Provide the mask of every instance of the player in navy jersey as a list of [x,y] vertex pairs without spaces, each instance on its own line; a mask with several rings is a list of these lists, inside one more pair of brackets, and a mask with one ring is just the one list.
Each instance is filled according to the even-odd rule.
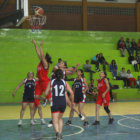
[[52,93],[51,100],[51,108],[53,124],[54,128],[56,132],[56,134],[57,140],[61,140],[62,138],[62,134],[63,122],[62,118],[66,108],[66,94],[65,96],[66,88],[69,92],[71,97],[71,103],[73,107],[74,103],[74,99],[73,92],[68,83],[63,80],[63,71],[61,69],[57,69],[55,72],[55,78],[49,82],[48,86],[45,92],[46,97],[49,93],[51,89],[51,95]]
[[26,107],[29,102],[30,108],[30,113],[31,121],[31,125],[32,125],[36,124],[34,122],[34,97],[35,85],[35,81],[33,72],[28,72],[27,77],[27,78],[22,81],[15,89],[12,95],[15,96],[16,91],[23,85],[24,85],[24,90],[22,102],[22,107],[20,113],[20,119],[18,123],[18,126],[21,126],[22,125],[22,121]]
[[[55,77],[55,72],[57,69],[61,69],[63,72],[63,78],[64,80],[66,76],[69,75],[73,75],[76,71],[77,69],[80,65],[80,63],[77,64],[75,68],[66,68],[65,62],[61,60],[60,63],[56,64],[58,65],[54,67],[53,70],[51,77],[51,79],[52,81]],[[67,94],[67,91],[65,95],[66,95],[66,101],[69,107],[71,108],[71,102]],[[74,110],[77,114],[81,120],[84,120],[84,116],[78,112],[79,111],[74,108]],[[52,127],[53,125],[52,120],[51,120],[48,125],[48,127]]]
[[[84,106],[85,102],[86,96],[85,94],[88,88],[86,81],[85,77],[84,79],[84,74],[82,69],[79,69],[77,72],[77,76],[78,76],[74,81],[73,87],[74,97],[74,105],[75,103],[74,109],[78,104],[78,109],[80,113],[81,114],[85,117],[84,120],[84,126],[88,125],[88,121],[87,121],[85,113],[83,111]],[[68,125],[69,123],[70,125],[74,114],[74,110],[72,109],[71,108],[69,120],[65,123]]]

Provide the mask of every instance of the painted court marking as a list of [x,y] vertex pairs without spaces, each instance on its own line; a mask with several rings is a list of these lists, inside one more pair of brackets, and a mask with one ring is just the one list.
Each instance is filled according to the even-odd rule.
[[[65,135],[62,136],[64,137],[69,137],[75,135],[81,134],[84,130],[82,127],[75,125],[69,125],[76,128],[79,128],[81,130],[79,131],[71,134]],[[50,137],[39,137],[42,138],[57,138],[54,136]],[[36,140],[40,138],[31,138],[32,140]]]
[[140,119],[137,119],[133,117],[129,117],[124,115],[118,115],[124,117],[124,118],[118,120],[117,123],[119,125],[123,127],[126,127],[132,129],[138,129],[136,130],[140,129],[140,128],[134,127],[127,125],[122,124],[121,121],[123,121],[127,119],[136,120],[136,121],[140,121]]

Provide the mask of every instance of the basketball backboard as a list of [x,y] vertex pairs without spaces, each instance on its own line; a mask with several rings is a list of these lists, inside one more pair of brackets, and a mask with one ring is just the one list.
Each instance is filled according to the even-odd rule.
[[29,13],[28,8],[29,10],[28,5],[28,0],[16,0],[16,4],[17,10],[23,11],[23,17],[22,17],[18,19],[17,18],[17,22],[16,26],[20,26],[29,15]]

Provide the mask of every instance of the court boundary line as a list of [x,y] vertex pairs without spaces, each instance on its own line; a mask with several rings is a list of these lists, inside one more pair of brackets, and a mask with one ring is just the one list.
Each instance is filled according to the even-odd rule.
[[123,127],[127,127],[128,128],[137,130],[140,129],[140,128],[134,127],[130,127],[132,126],[122,124],[121,121],[123,121],[127,119],[136,120],[136,121],[140,121],[140,119],[137,119],[133,117],[125,116],[127,115],[122,115],[114,113],[115,114],[119,116],[125,117],[123,118],[118,120],[117,123],[119,125]]
[[[75,135],[82,134],[80,133],[84,132],[84,128],[81,127],[77,125],[69,125],[77,128],[78,128],[82,129],[78,132],[72,134],[64,135],[62,136],[65,137],[69,137]],[[36,140],[44,138],[49,138],[47,139],[53,138],[57,138],[54,136],[50,136],[52,137],[45,137],[35,138],[31,138],[32,140]]]

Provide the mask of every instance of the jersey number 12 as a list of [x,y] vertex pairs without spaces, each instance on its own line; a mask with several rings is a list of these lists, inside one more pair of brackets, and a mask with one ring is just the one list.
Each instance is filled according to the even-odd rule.
[[[55,96],[64,96],[64,86],[62,85],[59,86],[57,85],[54,86],[55,92]],[[60,89],[60,93],[58,93],[58,87]]]

